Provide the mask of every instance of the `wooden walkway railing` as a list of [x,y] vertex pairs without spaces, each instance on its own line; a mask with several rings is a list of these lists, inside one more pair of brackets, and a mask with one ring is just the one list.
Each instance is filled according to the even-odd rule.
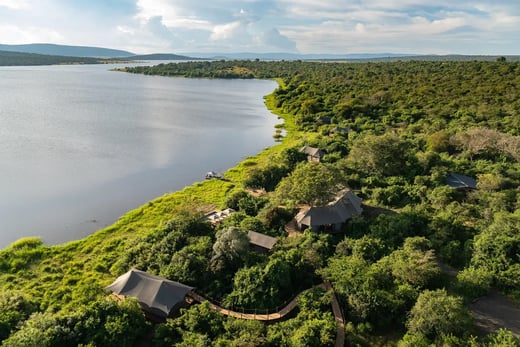
[[[252,320],[268,321],[277,320],[282,318],[291,312],[298,304],[298,299],[309,289],[301,292],[295,297],[285,306],[280,310],[276,312],[263,314],[255,313],[245,313],[237,311],[233,311],[225,308],[223,308],[200,295],[196,293],[192,292],[188,294],[192,299],[200,303],[204,302],[208,302],[211,309],[216,311],[224,315],[233,317],[241,319]],[[315,287],[325,288],[325,284],[321,284]]]
[[330,290],[332,291],[332,308],[334,317],[336,322],[337,328],[335,347],[343,347],[345,343],[345,323],[344,316],[342,312],[338,301],[333,288],[329,281],[325,281],[325,287],[327,291]]
[[[224,315],[247,320],[272,321],[281,319],[292,311],[298,305],[298,300],[308,289],[300,293],[285,306],[280,310],[276,312],[264,314],[238,312],[223,308],[200,295],[194,292],[188,294],[192,299],[198,302],[208,302],[210,308]],[[335,347],[343,347],[345,343],[345,320],[333,288],[329,281],[314,287],[319,287],[327,291],[332,291],[332,310],[337,326]]]

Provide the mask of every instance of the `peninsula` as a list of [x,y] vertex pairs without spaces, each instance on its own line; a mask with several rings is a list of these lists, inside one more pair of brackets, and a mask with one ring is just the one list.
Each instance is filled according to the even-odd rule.
[[[202,61],[130,68],[124,71],[166,76],[277,79],[279,87],[266,98],[266,106],[280,117],[279,143],[227,170],[221,179],[207,180],[155,199],[123,216],[114,224],[82,240],[50,247],[35,238],[21,239],[0,252],[0,338],[5,346],[34,345],[54,346],[82,344],[132,346],[145,342],[155,346],[215,346],[238,345],[261,346],[334,346],[342,332],[346,345],[379,346],[475,345],[480,346],[518,344],[520,334],[518,305],[520,284],[518,249],[520,242],[520,88],[520,62],[500,61],[423,61],[368,63],[285,61]],[[104,289],[133,268],[149,274],[143,277],[180,283],[187,298],[157,324],[145,319],[146,304],[129,294],[122,302]],[[294,311],[269,324],[253,319],[241,319],[240,312],[250,318],[280,311],[289,306]],[[504,310],[491,310],[497,302]]]

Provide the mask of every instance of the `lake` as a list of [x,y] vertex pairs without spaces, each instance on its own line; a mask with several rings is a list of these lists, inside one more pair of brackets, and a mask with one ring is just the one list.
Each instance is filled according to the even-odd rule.
[[81,66],[0,67],[0,249],[23,236],[41,236],[45,244],[55,244],[81,238],[114,222],[122,214],[154,198],[204,179],[206,171],[223,172],[245,158],[273,144],[274,125],[279,120],[265,108],[263,97],[277,88],[275,81],[189,79],[140,75],[108,71],[116,65],[85,65]]

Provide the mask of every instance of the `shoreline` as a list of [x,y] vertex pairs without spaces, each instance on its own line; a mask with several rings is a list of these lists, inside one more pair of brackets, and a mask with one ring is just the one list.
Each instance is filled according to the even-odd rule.
[[[99,228],[80,238],[66,241],[49,244],[45,243],[42,236],[23,236],[8,244],[0,250],[5,250],[10,248],[14,245],[28,239],[35,240],[40,240],[43,246],[51,248],[62,247],[66,247],[73,244],[87,242],[91,239],[96,240],[98,235],[104,235],[108,232],[112,232],[131,220],[134,220],[134,215],[140,215],[145,213],[151,207],[166,201],[172,201],[173,209],[177,210],[183,207],[187,202],[187,200],[199,200],[202,206],[223,206],[227,195],[235,189],[241,189],[241,181],[245,178],[246,172],[253,165],[258,165],[258,161],[262,161],[264,157],[268,156],[273,152],[279,152],[274,148],[282,145],[289,133],[287,130],[284,137],[279,141],[273,139],[273,144],[267,147],[255,154],[245,157],[232,166],[226,169],[223,173],[225,180],[203,180],[196,181],[177,190],[164,193],[163,195],[157,196],[138,205],[115,217],[114,221],[104,226]],[[283,114],[275,108],[270,100],[275,90],[281,86],[280,80],[274,80],[278,85],[268,94],[263,96],[265,108],[270,114],[283,122],[284,128],[289,115]]]

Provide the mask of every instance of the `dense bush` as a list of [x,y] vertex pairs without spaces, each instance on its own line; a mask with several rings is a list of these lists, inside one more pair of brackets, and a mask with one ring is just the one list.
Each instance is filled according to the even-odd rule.
[[30,315],[32,313],[36,311],[36,304],[27,299],[27,298],[22,292],[8,291],[0,292],[0,341],[5,340],[18,325],[18,324],[26,320]]
[[471,299],[475,299],[483,296],[487,294],[490,290],[493,283],[493,274],[486,269],[480,268],[469,267],[461,271],[457,274],[457,280],[455,284],[457,292],[458,292],[465,297]]
[[449,334],[454,334],[457,336],[465,336],[470,332],[469,328],[471,325],[471,316],[463,304],[462,298],[448,295],[446,291],[442,289],[433,291],[427,290],[420,294],[414,306],[411,311],[407,322],[408,332],[414,335],[424,336],[432,340],[435,340]]
[[89,344],[97,346],[133,346],[136,342],[149,328],[144,316],[137,303],[133,300],[128,300],[120,303],[113,300],[102,300],[91,304],[67,315],[55,315],[49,312],[45,313],[35,313],[21,325],[20,329],[3,342],[2,346],[43,346],[60,346],[85,345]]
[[[486,293],[494,287],[518,298],[520,291],[519,227],[520,188],[519,137],[520,89],[514,87],[520,73],[520,63],[501,62],[414,62],[371,63],[227,61],[163,64],[156,67],[136,67],[128,71],[152,74],[209,77],[277,78],[280,87],[266,99],[269,106],[285,118],[283,141],[226,173],[226,179],[198,183],[179,192],[163,196],[123,216],[117,223],[81,241],[48,248],[37,239],[21,240],[0,252],[0,290],[13,300],[0,301],[0,332],[7,345],[47,345],[108,344],[129,345],[147,333],[139,310],[104,302],[102,288],[114,277],[135,267],[195,286],[200,293],[243,309],[271,308],[325,279],[332,283],[348,320],[348,344],[359,345],[393,345],[414,346],[432,345],[475,346],[518,344],[514,337],[503,330],[486,338],[468,336],[467,314],[455,292],[468,300]],[[298,309],[287,320],[269,325],[226,318],[201,303],[180,312],[180,316],[156,327],[153,345],[204,346],[253,345],[274,346],[332,346],[336,327],[330,309],[330,295],[312,291],[303,295]],[[284,226],[297,212],[301,204],[324,205],[347,184],[364,200],[364,214],[349,221],[341,233],[333,235],[307,232],[286,234]],[[249,229],[278,236],[277,249],[268,255],[250,252],[246,233]],[[202,212],[225,204],[238,211],[215,227],[204,221]],[[477,179],[477,190],[455,189],[446,185],[447,173],[460,173]],[[299,149],[304,144],[319,147],[327,153],[322,163],[308,163]],[[260,199],[238,189],[245,186],[263,188],[268,192]],[[462,269],[456,279],[441,275],[441,268],[452,272]],[[329,134],[336,125],[350,130],[347,134]],[[23,292],[23,298],[13,294],[15,289]]]
[[253,188],[262,189],[268,191],[273,191],[276,187],[280,180],[287,175],[289,171],[286,166],[271,165],[261,169],[256,169],[249,173],[248,178],[244,182],[244,186]]
[[498,284],[502,287],[513,289],[520,287],[520,216],[513,214],[497,214],[495,219],[492,224],[475,237],[473,257],[471,261],[472,265],[477,268],[481,268],[485,271],[493,273]]

